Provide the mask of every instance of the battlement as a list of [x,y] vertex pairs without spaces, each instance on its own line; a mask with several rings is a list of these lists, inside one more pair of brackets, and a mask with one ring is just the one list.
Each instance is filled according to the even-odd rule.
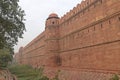
[[[120,26],[120,7],[119,9],[120,4],[120,0],[84,0],[79,4],[71,10],[64,15],[64,16],[59,19],[57,15],[57,14],[52,13],[48,18],[46,21],[47,25],[47,27],[43,33],[42,33],[33,40],[26,46],[20,49],[21,50],[17,53],[20,54],[15,56],[15,57],[18,62],[22,64],[26,64],[30,65],[35,68],[40,68],[38,67],[44,66],[45,68],[45,74],[51,77],[56,70],[60,70],[61,74],[60,75],[60,79],[63,80],[94,80],[99,80],[97,79],[104,80],[108,80],[113,73],[117,73],[120,74],[120,63],[119,65],[120,58],[120,54],[119,56],[120,50],[120,28],[117,26]],[[101,76],[103,75],[104,77]]]
[[60,21],[60,25],[61,24],[65,22],[76,15],[78,14],[76,13],[80,13],[84,12],[84,10],[88,8],[92,5],[98,2],[98,1],[102,2],[102,0],[83,0],[80,4],[76,4],[78,5],[71,10],[61,17]]

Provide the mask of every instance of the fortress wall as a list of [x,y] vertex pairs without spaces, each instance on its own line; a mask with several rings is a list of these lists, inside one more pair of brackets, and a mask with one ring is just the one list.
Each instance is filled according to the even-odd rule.
[[79,5],[78,3],[76,7],[75,7],[64,15],[64,16],[61,17],[60,24],[65,22],[65,21],[73,16],[77,13],[78,13],[86,7],[91,4],[95,1],[97,0],[84,0],[86,1],[83,0]]
[[113,74],[109,73],[105,73],[93,71],[84,71],[74,70],[76,71],[72,70],[73,71],[69,70],[62,70],[60,74],[60,80],[110,80],[113,76]]
[[61,44],[60,47],[61,51],[67,50],[71,49],[84,47],[92,45],[94,45],[107,42],[118,40],[120,39],[120,28],[118,27],[120,24],[119,18],[120,14],[115,16],[114,16],[111,18],[106,19],[106,21],[104,18],[104,21],[101,21],[97,23],[95,23],[86,27],[87,28],[83,28],[73,32],[70,34],[65,36],[59,40],[60,44]]
[[[62,80],[109,80],[114,76],[114,72],[102,72],[104,71],[100,72],[102,71],[90,70],[81,69],[69,68],[70,69],[66,68],[62,68],[60,72],[59,73],[59,79]],[[51,76],[54,77],[54,76],[57,72],[57,69],[55,68],[47,68],[46,72],[44,73],[48,75],[49,75],[50,78]]]
[[[112,15],[117,12],[118,12],[119,8],[118,7],[119,4],[117,0],[116,1],[110,0],[109,1],[105,0],[85,0],[87,1],[82,1],[81,4],[78,4],[77,7],[75,7],[69,12],[60,19],[60,25],[58,30],[57,28],[56,31],[57,33],[59,29],[59,31],[60,37],[59,44],[60,42],[60,53],[75,49],[81,48],[94,45],[100,44],[112,41],[117,40],[119,39],[119,35],[115,35],[118,34],[119,28],[115,26],[119,26],[119,17],[118,15],[111,17],[109,16]],[[45,42],[45,37],[46,39],[48,35],[49,36],[53,35],[57,35],[52,31],[50,32],[44,32],[42,33],[25,47],[23,53],[22,53],[24,60],[23,62],[27,62],[32,65],[38,64],[42,64],[38,62],[42,59],[41,58],[37,56],[42,56],[46,53],[45,50],[45,43],[49,48],[53,48],[54,47],[57,49],[58,46],[55,46],[58,42],[52,41],[48,41],[50,42],[46,44]],[[106,12],[106,10],[108,11],[110,12]],[[51,44],[49,45],[48,46],[47,44]],[[44,36],[46,35],[46,37]],[[28,58],[29,56],[29,60]],[[110,26],[112,27],[109,27]],[[111,35],[108,35],[109,34]],[[111,37],[112,36],[114,37]],[[28,62],[29,61],[31,62]]]
[[[118,42],[116,42],[108,44],[102,45],[91,47],[75,50],[73,50],[61,53],[60,55],[62,64],[60,68],[61,72],[60,76],[61,80],[99,80],[97,79],[102,80],[109,80],[112,76],[112,75],[116,73],[116,74],[120,74],[120,68],[119,63],[120,59],[119,55],[120,57],[120,41]],[[53,69],[48,69],[51,70]],[[53,70],[54,72],[54,69]]]
[[[87,7],[82,8],[80,11],[75,13],[70,16],[69,15],[70,14],[75,11],[74,10],[74,9],[69,12],[68,15],[66,15],[65,16],[61,18],[60,23],[62,19],[65,18],[64,22],[60,24],[60,35],[63,36],[64,36],[74,31],[84,27],[87,25],[92,24],[92,23],[97,21],[101,19],[110,15],[119,11],[119,7],[118,6],[120,3],[118,3],[118,0],[112,1],[114,0],[105,1],[107,0],[105,0],[101,2],[101,0],[95,0],[95,2],[92,1],[92,2],[87,5],[85,6]],[[69,16],[69,17],[67,20],[66,17],[67,16]],[[79,5],[83,6],[82,3]],[[112,6],[114,7],[111,7]],[[108,11],[110,12],[107,12]]]
[[[25,55],[28,51],[38,48],[36,47],[41,47],[39,46],[44,45],[44,39],[43,38],[45,37],[45,33],[44,32],[39,35],[27,45],[24,47],[24,53]],[[40,43],[42,45],[37,45]]]
[[[117,71],[120,70],[119,63],[120,57],[119,59],[120,45],[120,18],[120,12],[118,8],[119,3],[115,1],[113,2],[113,0],[110,0],[105,2],[104,5],[106,10],[110,9],[108,8],[113,5],[115,7],[112,7],[111,11],[108,15],[106,11],[103,12],[107,15],[104,17],[99,17],[95,12],[92,14],[96,15],[95,22],[92,23],[88,25],[85,25],[85,24],[84,21],[81,21],[81,25],[83,23],[85,26],[78,28],[80,29],[75,30],[69,26],[64,26],[64,30],[60,32],[63,37],[61,37],[59,41],[61,45],[60,46],[60,54],[62,62],[62,67],[72,68],[72,67],[76,68],[87,69],[97,69],[109,71],[109,70],[113,70]],[[75,25],[74,23],[76,22],[71,21],[74,22],[70,25],[74,25],[75,29],[77,25],[77,21]],[[100,12],[99,11],[99,9],[96,9],[96,12]],[[71,33],[69,33],[69,28],[71,31]],[[87,17],[85,21],[86,21],[88,19]],[[105,10],[102,7],[101,9]],[[112,13],[112,9],[114,10]],[[86,22],[86,24],[88,23],[90,22]],[[112,3],[115,3],[115,5],[113,4]],[[88,16],[90,15],[88,14],[87,14]],[[68,30],[68,31],[66,30],[67,28]],[[103,10],[100,10],[101,11]],[[63,32],[65,33],[62,33]],[[65,35],[66,34],[68,35]]]
[[21,61],[20,57],[20,53],[15,53],[14,59],[15,57],[14,61],[15,59],[15,62],[20,63],[20,59]]
[[[84,6],[85,2],[84,0],[80,5],[80,9],[82,10],[78,10],[79,8],[79,6],[74,8],[74,9],[69,12],[68,15],[62,16],[64,17],[60,19],[63,20],[61,19],[66,19],[62,21],[64,22],[59,24],[61,24],[60,31],[62,32],[60,32],[62,36],[63,36],[70,33],[71,32],[75,29],[77,30],[78,28],[77,27],[79,27],[79,28],[83,26],[82,25],[82,24],[86,25],[89,24],[89,21],[91,21],[92,17],[94,19],[94,17],[95,16],[91,17],[93,15],[95,15],[91,13],[95,12],[94,8],[88,11],[89,8],[94,6],[94,5],[88,6],[91,4],[92,2],[87,5],[88,7],[87,8]],[[75,11],[76,8],[79,12]],[[66,17],[66,16],[69,16],[67,20]],[[67,29],[68,32],[65,34],[65,33]],[[94,4],[96,4],[95,2]],[[86,20],[87,18],[87,22]],[[87,24],[85,24],[86,22]]]
[[[59,18],[59,24],[55,25],[51,25],[51,22],[48,22],[46,29],[46,30],[32,41],[29,44],[19,51],[19,53],[22,53],[22,58],[18,58],[21,59],[23,64],[28,64],[34,66],[32,67],[37,67],[44,66],[45,68],[45,74],[47,74],[53,77],[57,70],[61,70],[60,76],[61,80],[99,80],[106,80],[110,78],[114,73],[116,73],[120,74],[120,68],[119,64],[120,58],[120,26],[120,0],[87,0],[83,1],[75,7],[64,15],[60,20]],[[53,18],[55,19],[49,20],[50,21],[54,21],[57,19]]]
[[22,56],[23,62],[22,60],[23,64],[25,64],[33,65],[33,67],[38,67],[40,65],[39,61],[44,54],[45,56],[45,33],[44,32],[38,36],[26,46],[25,47],[23,51]]
[[90,47],[81,49],[74,50],[70,51],[64,52],[60,54],[62,62],[62,67],[67,68],[83,69],[94,70],[110,71],[114,71],[118,72],[120,69],[119,63],[120,59],[119,55],[120,57],[119,51],[120,53],[120,42],[115,42],[117,43],[114,43],[103,45]]

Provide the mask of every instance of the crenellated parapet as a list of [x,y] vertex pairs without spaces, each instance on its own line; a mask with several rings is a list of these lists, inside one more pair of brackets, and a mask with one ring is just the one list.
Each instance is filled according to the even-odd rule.
[[85,12],[83,11],[88,8],[93,4],[99,1],[102,2],[102,0],[83,0],[80,4],[76,4],[78,5],[64,15],[62,16],[59,23],[61,24],[65,22],[73,17],[79,13]]
[[[120,28],[117,26],[120,26],[120,7],[119,9],[120,4],[120,0],[83,0],[82,2],[75,7],[60,18],[59,18],[57,14],[55,13],[50,14],[46,20],[45,26],[45,31],[39,35],[26,46],[25,47],[21,47],[19,51],[15,56],[15,57],[18,62],[18,63],[31,65],[31,66],[35,68],[39,68],[44,65],[45,72],[44,73],[49,76],[49,73],[52,78],[51,73],[53,76],[56,70],[60,70],[60,80],[99,80],[97,79],[103,80],[110,79],[110,77],[113,73],[116,74],[120,74],[120,63],[119,65],[120,57]],[[101,76],[103,75],[104,77]]]

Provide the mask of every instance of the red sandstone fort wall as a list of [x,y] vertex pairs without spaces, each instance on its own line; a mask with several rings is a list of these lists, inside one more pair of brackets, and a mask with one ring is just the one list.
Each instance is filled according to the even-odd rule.
[[[23,48],[21,52],[19,51],[19,55],[21,53],[21,58],[19,58],[22,63],[31,65],[34,67],[39,67],[43,65],[45,66],[45,73],[51,76],[54,75],[55,71],[60,69],[62,74],[60,75],[62,79],[62,80],[66,80],[65,78],[67,78],[67,80],[81,80],[84,78],[84,80],[97,80],[97,77],[94,76],[99,76],[103,77],[98,79],[102,80],[106,80],[114,73],[119,73],[120,75],[120,63],[119,65],[120,57],[120,6],[120,0],[86,0],[84,1],[83,1],[71,10],[62,17],[59,20],[59,25],[51,27],[48,26],[45,31],[28,44],[27,46]],[[51,21],[48,21],[46,25],[51,25]],[[19,56],[15,57],[18,58]],[[54,18],[53,21],[55,20]]]
[[[87,8],[82,12],[73,17],[62,23],[61,22],[60,31],[61,38],[59,41],[61,45],[60,46],[60,54],[62,62],[62,66],[65,67],[70,67],[88,69],[92,69],[111,70],[120,70],[119,63],[120,58],[119,54],[120,50],[120,27],[119,29],[120,24],[119,15],[120,17],[120,12],[118,5],[120,5],[120,2],[111,0],[105,0],[101,2],[101,1],[97,0],[97,2]],[[115,62],[113,61],[116,60]],[[119,13],[117,13],[118,11]]]
[[38,36],[25,47],[24,48],[22,54],[22,60],[23,64],[26,64],[33,65],[33,67],[37,67],[40,63],[41,60],[38,59],[41,59],[41,56],[44,56],[45,52],[45,36],[44,32],[42,33]]
[[[89,0],[85,0],[87,1],[83,1],[81,4],[82,9],[78,10],[80,12],[76,12],[75,10],[74,9],[79,9],[79,7],[77,7],[75,8],[68,13],[66,14],[68,15],[63,15],[65,16],[61,18],[60,21],[60,32],[61,36],[67,35],[68,34],[79,29],[84,27],[85,29],[85,26],[90,25],[90,24],[102,19],[109,16],[110,15],[114,13],[119,12],[119,6],[118,8],[119,3],[118,0],[96,0],[95,2],[87,3]],[[85,3],[86,4],[87,4],[86,6],[82,7]],[[77,13],[75,15],[75,12]],[[74,14],[72,14],[73,12]],[[66,32],[67,30],[67,34]],[[70,15],[71,14],[73,15]]]

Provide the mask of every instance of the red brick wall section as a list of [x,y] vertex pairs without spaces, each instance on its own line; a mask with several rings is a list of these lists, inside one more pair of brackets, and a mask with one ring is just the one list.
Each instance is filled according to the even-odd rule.
[[19,60],[20,63],[25,64],[31,65],[38,68],[42,66],[46,67],[45,68],[45,74],[51,77],[55,75],[57,70],[61,70],[60,75],[61,80],[109,80],[110,77],[115,73],[120,74],[120,63],[119,65],[120,57],[120,6],[120,0],[86,0],[84,1],[83,1],[71,10],[64,15],[64,16],[59,19],[57,15],[49,16],[49,17],[46,22],[46,26],[45,31],[38,36],[26,46],[19,51],[18,54],[20,54],[15,56],[16,60]]

